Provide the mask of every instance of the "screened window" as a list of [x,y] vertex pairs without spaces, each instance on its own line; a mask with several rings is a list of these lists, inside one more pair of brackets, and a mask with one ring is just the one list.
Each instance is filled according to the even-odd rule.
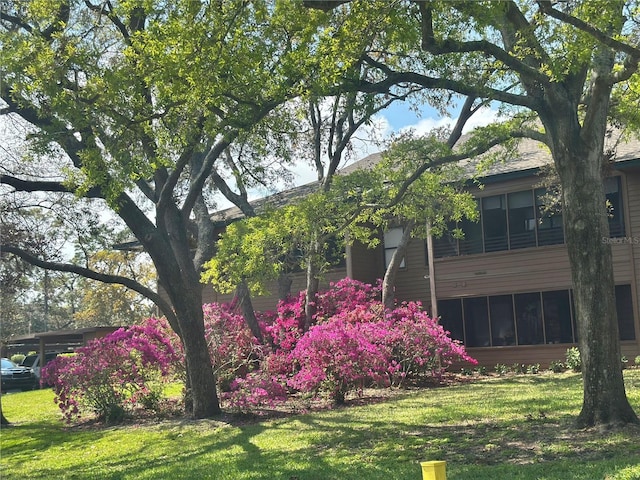
[[542,321],[542,313],[540,297],[540,293],[514,294],[514,301],[516,320],[518,331],[517,333],[519,345],[531,345],[543,343],[544,339]]
[[[462,340],[464,334],[465,346],[472,347],[573,343],[577,342],[577,337],[572,296],[570,290],[553,291],[465,298],[438,301],[438,306],[442,324],[446,330],[451,331],[452,337]],[[615,288],[620,340],[635,340],[636,336],[632,300],[631,285],[619,285]]]
[[635,340],[635,332],[631,289],[631,285],[619,285],[615,287],[616,304],[619,330],[620,340]]
[[485,197],[481,199],[482,207],[482,219],[484,230],[484,248],[485,252],[490,252],[504,250],[508,249],[506,205],[506,199],[505,195],[494,195],[496,196]]
[[451,300],[446,300],[438,301],[438,312],[440,319],[440,323],[446,331],[449,331],[452,338],[457,340],[464,341],[464,328],[462,307],[462,303],[460,299],[453,299]]
[[[550,200],[546,197],[547,189],[540,188],[533,190],[529,190],[485,197],[476,200],[480,213],[480,221],[474,222],[465,219],[456,224],[449,225],[449,229],[460,228],[464,233],[464,238],[456,239],[450,234],[446,234],[440,238],[434,240],[434,257],[444,257],[550,245],[563,244],[565,240],[562,213],[559,208],[546,205]],[[604,182],[610,233],[611,238],[625,236],[625,230],[620,177],[609,177]]]
[[490,340],[489,321],[486,296],[477,298],[465,298],[463,302],[465,325],[465,333],[466,345],[470,347],[479,347],[490,346]]
[[[401,241],[403,233],[403,229],[400,227],[387,230],[384,234],[384,245],[385,267],[389,266],[391,259]],[[403,257],[400,267],[402,268],[405,267],[405,261]]]
[[572,313],[569,295],[569,291],[565,290],[558,291],[542,292],[543,301],[544,319],[546,343],[554,344],[559,343],[574,343],[572,323]]
[[515,249],[536,246],[536,223],[533,194],[532,190],[508,194],[509,243],[510,249]]
[[[464,232],[464,238],[459,240],[459,255],[465,255],[483,253],[483,243],[482,222],[479,220],[475,222],[464,218],[459,224],[460,229]],[[480,209],[479,201],[476,199],[477,208]]]
[[625,235],[625,230],[620,182],[620,177],[610,177],[604,180],[604,187],[607,205],[608,219],[610,234],[610,238],[621,237]]
[[516,336],[513,311],[513,303],[511,295],[502,295],[489,297],[489,303],[492,339],[492,345],[496,346],[509,345],[516,345]]
[[537,226],[538,246],[560,244],[564,243],[563,219],[562,214],[557,208],[553,209],[548,208],[545,204],[546,189],[535,189],[536,204]]
[[459,254],[458,249],[458,240],[449,232],[455,228],[456,228],[456,223],[450,222],[447,226],[447,231],[442,236],[433,238],[433,246],[434,256],[437,258],[453,256],[457,256]]

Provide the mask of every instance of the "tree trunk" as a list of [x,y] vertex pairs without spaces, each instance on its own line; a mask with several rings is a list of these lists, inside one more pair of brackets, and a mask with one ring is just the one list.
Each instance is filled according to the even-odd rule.
[[2,406],[1,397],[2,393],[1,388],[0,386],[0,425],[9,425],[10,423],[6,418],[3,413]]
[[415,222],[411,221],[404,228],[401,240],[393,254],[384,276],[382,286],[382,302],[385,308],[389,310],[393,309],[395,304],[395,296],[394,292],[396,276],[404,257],[405,257],[411,238],[411,232],[414,230]]
[[604,128],[601,136],[581,131],[575,119],[559,120],[556,112],[554,124],[545,125],[552,141],[552,150],[563,191],[563,213],[567,246],[572,274],[574,299],[579,347],[582,361],[583,389],[583,406],[578,418],[579,426],[613,425],[639,422],[626,397],[621,361],[611,248],[608,242],[609,234],[603,180],[602,148],[604,136]]
[[253,307],[249,290],[246,281],[243,280],[236,288],[236,296],[243,315],[247,324],[255,338],[262,344],[265,342]]
[[312,243],[307,261],[306,280],[305,307],[305,322],[304,329],[305,331],[309,329],[312,323],[317,310],[316,301],[316,296],[318,292],[319,286],[318,269],[316,264],[319,250],[319,242],[315,239]]
[[180,331],[184,349],[188,381],[186,386],[191,389],[187,391],[186,398],[190,401],[184,406],[188,408],[191,402],[191,415],[195,418],[208,418],[221,413],[217,392],[216,381],[212,366],[205,335],[201,296],[201,285],[199,284],[183,289],[183,294],[180,299],[175,299],[175,293],[170,296],[180,324]]
[[[190,387],[185,398],[186,402],[185,408],[191,407],[191,414],[193,418],[208,418],[220,414],[221,410],[217,393],[216,378],[214,374],[204,329],[204,318],[202,306],[202,287],[197,276],[187,275],[182,271],[174,272],[174,276],[169,278],[170,287],[165,289],[169,296],[179,323],[180,335],[183,343],[188,381],[186,387]],[[162,285],[166,285],[166,276],[158,275]]]

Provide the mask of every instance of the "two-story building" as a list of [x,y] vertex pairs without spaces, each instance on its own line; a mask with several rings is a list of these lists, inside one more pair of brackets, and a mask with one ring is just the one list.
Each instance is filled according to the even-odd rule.
[[[430,309],[432,297],[437,299],[437,311],[442,323],[452,336],[463,341],[471,355],[487,366],[518,363],[547,365],[554,360],[563,360],[567,348],[576,344],[576,333],[572,294],[572,283],[561,211],[544,204],[549,202],[540,174],[542,168],[551,162],[550,154],[533,141],[522,141],[518,158],[493,166],[482,180],[483,188],[469,186],[477,201],[480,218],[478,222],[465,221],[460,226],[465,233],[464,239],[457,239],[449,235],[433,239],[431,255],[424,241],[413,240],[396,279],[396,296],[398,300],[419,300]],[[617,146],[615,159],[604,185],[609,213],[610,238],[602,238],[612,247],[618,316],[622,353],[632,361],[640,352],[639,278],[640,266],[640,142],[632,141]],[[332,270],[325,281],[348,277],[372,283],[384,275],[386,264],[402,233],[399,228],[382,233],[382,245],[373,250],[357,244],[347,248],[345,263]],[[255,308],[274,308],[275,297],[255,298]],[[375,153],[348,168],[366,168],[381,157]],[[308,185],[272,199],[281,202],[294,195],[303,195]],[[232,209],[220,213],[220,220],[237,218],[238,212]],[[293,282],[292,291],[304,288],[302,275]],[[212,292],[209,300],[224,300]]]

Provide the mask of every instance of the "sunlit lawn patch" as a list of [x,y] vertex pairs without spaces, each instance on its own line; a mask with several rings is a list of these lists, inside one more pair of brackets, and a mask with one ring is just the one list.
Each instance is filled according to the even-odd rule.
[[[15,425],[2,430],[0,469],[2,479],[34,478],[123,479],[329,479],[421,479],[419,461],[437,459],[447,460],[448,480],[465,479],[586,479],[628,480],[640,478],[640,429],[632,426],[617,432],[580,431],[573,428],[572,422],[581,405],[581,387],[579,374],[546,374],[493,377],[451,387],[398,393],[394,398],[319,412],[262,420],[231,416],[216,420],[193,421],[181,419],[151,421],[107,427],[93,425],[65,426],[48,390],[3,395],[2,401],[5,414]],[[640,413],[640,370],[626,370],[627,393],[636,411]]]

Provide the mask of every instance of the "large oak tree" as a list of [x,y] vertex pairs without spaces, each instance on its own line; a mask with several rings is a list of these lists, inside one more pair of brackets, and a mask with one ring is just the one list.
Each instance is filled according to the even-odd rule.
[[548,146],[562,185],[566,240],[572,273],[579,342],[583,365],[584,395],[578,422],[582,426],[637,423],[638,419],[627,400],[622,373],[612,265],[611,247],[601,239],[609,236],[603,181],[609,166],[604,147],[607,131],[613,122],[638,129],[637,115],[640,50],[639,4],[632,0],[551,2],[551,1],[397,1],[394,17],[381,18],[375,2],[356,1],[306,2],[307,6],[350,11],[352,18],[340,42],[355,44],[354,50],[336,49],[345,52],[338,60],[338,69],[356,50],[361,32],[373,24],[386,32],[386,39],[374,49],[359,52],[357,58],[378,69],[380,80],[353,86],[366,91],[385,91],[399,85],[413,84],[448,92],[494,100],[520,113],[529,111],[534,120],[528,136]]
[[184,343],[193,416],[206,417],[220,412],[215,382],[204,335],[200,267],[213,254],[214,240],[209,193],[216,187],[239,205],[247,205],[246,188],[233,191],[234,179],[243,174],[260,182],[266,172],[273,173],[267,153],[245,156],[242,164],[230,161],[235,141],[246,143],[255,131],[283,120],[275,111],[286,100],[298,94],[303,80],[317,76],[312,54],[316,39],[316,20],[328,16],[320,12],[310,14],[295,2],[242,1],[144,0],[14,0],[2,2],[0,20],[1,115],[25,120],[31,125],[21,139],[28,143],[30,160],[52,159],[45,179],[35,166],[20,175],[4,170],[0,179],[5,189],[40,195],[55,192],[83,198],[101,199],[124,222],[154,262],[161,292],[154,292],[130,278],[100,274],[84,266],[45,261],[16,245],[2,244],[3,255],[11,253],[41,267],[72,272],[106,282],[124,284],[156,302]]

